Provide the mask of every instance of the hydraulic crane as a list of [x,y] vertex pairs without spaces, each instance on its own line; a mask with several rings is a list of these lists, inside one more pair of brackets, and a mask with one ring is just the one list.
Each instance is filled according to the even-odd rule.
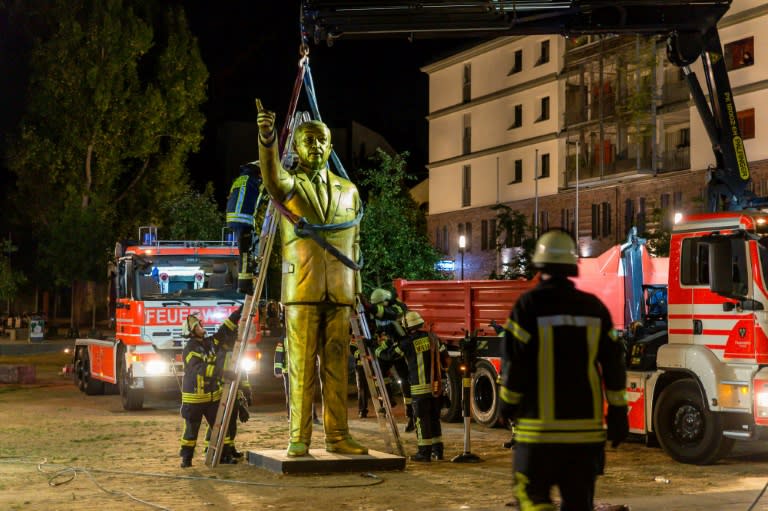
[[[709,211],[736,210],[765,205],[766,200],[756,198],[749,189],[750,171],[736,116],[736,110],[716,24],[729,9],[732,0],[689,1],[675,0],[534,0],[394,1],[348,0],[344,1],[304,0],[302,6],[302,21],[305,33],[317,43],[324,41],[329,44],[341,37],[357,38],[388,37],[430,38],[439,37],[496,37],[509,35],[558,34],[565,36],[589,34],[641,34],[665,37],[667,41],[667,54],[670,62],[683,69],[694,103],[702,119],[713,148],[716,164],[708,170],[707,205]],[[700,57],[707,89],[706,95],[690,66]]]

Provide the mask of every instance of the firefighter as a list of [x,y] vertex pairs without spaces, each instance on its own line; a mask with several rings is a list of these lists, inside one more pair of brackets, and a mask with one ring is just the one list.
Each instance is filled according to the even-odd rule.
[[410,457],[412,461],[430,462],[433,457],[438,460],[444,460],[444,445],[442,440],[440,418],[442,387],[442,372],[450,360],[445,345],[436,338],[431,336],[423,330],[424,320],[417,311],[407,311],[403,323],[407,334],[398,342],[381,351],[379,355],[382,359],[391,360],[399,356],[407,362],[408,377],[412,394],[412,406],[415,417],[416,432],[418,441],[418,453]]
[[[534,267],[541,271],[541,282],[533,289],[522,295],[513,307],[505,327],[504,353],[500,393],[502,415],[515,422],[514,476],[515,494],[520,510],[555,511],[550,495],[551,486],[558,486],[562,500],[560,509],[570,511],[592,511],[596,477],[603,473],[606,437],[615,448],[628,434],[625,357],[622,343],[613,327],[608,309],[596,296],[578,290],[569,278],[578,275],[576,247],[573,239],[564,231],[549,231],[537,240],[532,260]],[[608,404],[606,433],[603,427],[603,385]]]
[[[287,417],[290,421],[290,391],[288,365],[286,354],[285,346],[283,341],[278,341],[275,348],[274,359],[274,376],[277,378],[282,378],[285,397]],[[312,416],[313,424],[321,424],[316,408],[316,404],[313,399],[312,408]]]
[[368,403],[371,398],[370,391],[368,386],[367,379],[363,365],[363,361],[362,357],[365,357],[365,352],[358,343],[358,339],[351,333],[350,346],[350,352],[354,360],[355,366],[355,372],[358,402],[358,418],[365,419],[368,415]]
[[[217,343],[233,343],[237,335],[237,325],[241,315],[242,307],[231,314],[222,324],[214,336],[206,336],[203,323],[199,316],[195,313],[189,315],[182,324],[182,335],[189,338],[183,350],[184,372],[182,383],[182,396],[181,415],[185,420],[185,425],[181,440],[180,456],[182,469],[191,466],[200,426],[204,416],[210,428],[215,422],[219,403],[222,393],[221,378],[223,374],[223,357],[217,357]],[[231,451],[222,453],[221,463],[232,463]]]
[[[378,288],[373,290],[370,296],[370,301],[362,301],[367,313],[374,319],[376,332],[380,343],[377,351],[385,349],[388,342],[397,343],[405,337],[406,333],[402,325],[403,318],[407,311],[407,305],[399,299],[388,290],[382,288]],[[386,389],[393,407],[395,402],[392,396],[391,382],[392,367],[397,374],[401,387],[408,421],[404,431],[409,432],[415,429],[410,384],[408,380],[408,365],[401,355],[391,360],[381,363],[381,370],[385,378]]]
[[261,190],[261,179],[258,160],[244,164],[240,168],[240,176],[232,183],[227,201],[226,218],[227,225],[237,236],[238,246],[240,257],[238,279],[238,290],[247,295],[253,295],[253,266],[252,262],[253,236],[255,225],[255,214]]

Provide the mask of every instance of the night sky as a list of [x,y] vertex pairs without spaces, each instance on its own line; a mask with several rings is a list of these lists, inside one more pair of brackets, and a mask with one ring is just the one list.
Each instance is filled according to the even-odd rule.
[[[231,1],[219,3],[214,11],[208,2],[195,1],[185,3],[192,32],[198,37],[203,58],[210,72],[209,100],[204,107],[208,120],[202,151],[190,159],[190,166],[196,179],[201,183],[211,179],[210,169],[216,167],[214,135],[217,124],[226,121],[255,121],[254,97],[259,97],[265,106],[277,112],[281,126],[297,71],[299,43],[299,0],[274,2]],[[310,42],[310,63],[322,119],[332,127],[346,128],[354,120],[383,135],[397,152],[410,151],[409,172],[426,178],[427,146],[427,108],[428,79],[419,67],[451,54],[471,43],[460,39],[420,40],[410,42],[404,38],[366,39],[346,39],[342,37],[331,47]],[[309,111],[303,91],[299,108]]]

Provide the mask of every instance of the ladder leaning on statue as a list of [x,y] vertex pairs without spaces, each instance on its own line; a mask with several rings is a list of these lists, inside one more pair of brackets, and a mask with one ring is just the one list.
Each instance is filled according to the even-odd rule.
[[[264,288],[269,260],[271,255],[278,222],[278,211],[327,250],[333,250],[315,230],[315,226],[303,224],[297,225],[304,219],[298,219],[275,201],[268,199],[260,234],[254,240],[254,295],[247,295],[238,329],[238,337],[231,356],[231,365],[235,374],[239,374],[239,364],[243,357],[249,335],[258,319],[258,300]],[[286,165],[294,130],[301,123],[311,119],[307,112],[296,112],[298,98],[303,83],[314,118],[321,121],[308,60],[308,48],[303,44],[302,55],[286,119],[279,137],[282,160]],[[216,419],[211,429],[211,436],[205,462],[206,466],[215,467],[221,459],[224,442],[237,398],[239,376],[230,381],[225,381]],[[391,406],[378,361],[370,349],[366,348],[366,375],[372,396],[377,396],[381,406],[376,408],[380,426],[384,423],[389,425],[390,438],[395,444],[394,448],[390,445],[391,452],[404,456],[404,451],[395,420],[392,416]],[[358,307],[358,313],[352,315],[352,329],[370,340],[370,332],[363,310]],[[347,173],[336,153],[332,149],[331,158],[339,174],[349,180]],[[360,221],[362,214],[362,207],[360,214],[350,225]],[[259,198],[269,198],[263,189]],[[353,262],[341,260],[346,264],[357,265]],[[330,227],[344,228],[341,224]],[[345,256],[338,254],[339,259]]]
[[359,303],[351,318],[353,334],[358,341],[358,346],[361,351],[360,359],[365,373],[367,383],[376,413],[379,426],[382,430],[388,429],[387,445],[391,453],[405,457],[405,452],[396,422],[392,414],[392,406],[385,384],[380,364],[371,345],[365,341],[373,339],[371,334],[365,314],[364,306]]

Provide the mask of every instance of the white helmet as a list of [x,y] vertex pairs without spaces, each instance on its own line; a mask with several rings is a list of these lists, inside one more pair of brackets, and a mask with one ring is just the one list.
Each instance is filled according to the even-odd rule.
[[534,253],[532,257],[532,262],[534,267],[548,273],[552,273],[561,274],[567,276],[576,276],[578,273],[578,259],[575,242],[571,236],[565,232],[560,230],[555,230],[542,234],[536,242]]
[[408,310],[403,319],[404,326],[408,329],[416,328],[424,324],[424,320],[418,312]]
[[192,333],[194,332],[195,328],[198,324],[202,326],[203,325],[202,321],[199,317],[197,311],[189,315],[183,322],[181,326],[182,332],[182,336],[187,337],[191,337]]

